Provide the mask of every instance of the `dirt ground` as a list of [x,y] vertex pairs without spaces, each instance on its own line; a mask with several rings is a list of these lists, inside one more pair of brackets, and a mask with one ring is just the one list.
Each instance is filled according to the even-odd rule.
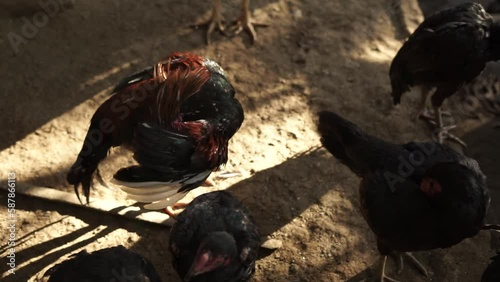
[[[358,123],[369,132],[396,142],[423,141],[429,139],[430,129],[424,122],[416,120],[418,95],[413,93],[405,95],[402,105],[393,108],[388,73],[390,62],[404,39],[421,18],[419,4],[409,0],[400,5],[392,0],[332,0],[328,1],[270,0],[251,0],[254,17],[259,21],[269,23],[270,27],[258,29],[258,42],[253,46],[247,33],[230,38],[214,33],[212,46],[205,45],[203,29],[191,29],[188,25],[208,19],[211,1],[194,0],[114,1],[65,1],[58,11],[34,32],[24,34],[25,18],[31,21],[38,10],[37,0],[9,1],[0,5],[0,73],[3,79],[0,94],[0,160],[0,180],[5,187],[8,172],[15,171],[18,182],[71,191],[64,177],[79,151],[93,112],[107,96],[112,86],[123,76],[152,64],[173,51],[189,51],[212,57],[226,70],[245,109],[245,123],[230,143],[230,159],[224,170],[242,172],[242,177],[215,180],[219,189],[229,189],[251,209],[263,235],[282,240],[285,246],[275,252],[267,253],[258,261],[256,274],[252,281],[360,281],[373,278],[378,256],[374,236],[361,216],[358,200],[358,178],[321,148],[315,128],[315,112],[325,109],[336,111]],[[173,270],[167,247],[169,228],[164,226],[154,225],[24,196],[17,194],[16,199],[16,275],[8,275],[6,263],[8,229],[2,224],[0,243],[2,281],[33,281],[50,266],[83,249],[90,251],[121,244],[144,255],[152,261],[165,281],[180,281]],[[394,260],[389,260],[388,273],[401,281],[478,281],[494,251],[490,233],[484,232],[449,249],[415,254],[430,269],[430,277],[424,278],[410,263],[401,275],[397,275]],[[478,160],[489,181],[492,203],[488,220],[500,222],[500,176],[498,172],[500,131],[493,129],[493,117],[476,108],[473,118],[468,111],[456,111],[463,101],[457,95],[445,105],[454,113],[459,126],[455,132],[469,144],[464,153]],[[131,163],[130,153],[117,148],[100,167],[105,179],[109,179],[118,168]],[[96,185],[92,197],[114,198],[127,203],[122,191]],[[240,0],[223,1],[227,20],[238,17]],[[457,1],[428,1],[419,3],[425,14]],[[0,214],[7,219],[7,196],[3,191],[0,195]],[[23,36],[16,53],[10,45],[8,34]]]

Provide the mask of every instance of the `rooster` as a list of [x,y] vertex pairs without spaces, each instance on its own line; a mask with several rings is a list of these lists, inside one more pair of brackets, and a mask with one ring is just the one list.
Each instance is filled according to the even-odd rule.
[[[233,26],[234,34],[238,34],[242,31],[245,30],[249,32],[254,43],[257,39],[257,34],[255,30],[255,26],[267,26],[267,24],[255,22],[252,18],[249,7],[250,0],[242,0],[241,10],[240,17],[235,21],[235,25]],[[207,23],[201,24],[208,26],[206,37],[207,44],[211,44],[210,36],[216,28],[217,29],[226,35],[225,28],[223,22],[222,9],[222,5],[221,0],[213,0],[213,10],[211,18]]]
[[177,221],[171,229],[169,247],[173,257],[173,266],[183,281],[190,282],[210,282],[214,281],[221,282],[244,282],[249,280],[255,271],[255,263],[260,242],[258,230],[248,210],[227,191],[217,191],[197,196],[176,219]]
[[49,277],[47,282],[86,282],[90,281],[97,282],[124,281],[153,282],[160,282],[161,280],[153,265],[148,260],[136,253],[128,250],[122,246],[118,246],[100,250],[89,254],[84,250],[63,262],[54,266],[45,272],[44,277]]
[[418,143],[414,142],[400,145],[391,143],[365,133],[355,124],[332,112],[320,112],[318,128],[323,146],[334,156],[363,179],[360,184],[360,203],[363,216],[376,236],[378,249],[381,255],[381,265],[380,274],[381,280],[396,281],[385,275],[386,256],[393,252],[401,253],[413,260],[426,276],[428,271],[409,252],[451,247],[465,239],[476,235],[481,230],[498,228],[483,223],[490,203],[490,199],[485,176],[481,171],[477,162],[458,153],[449,147],[436,142]]
[[[424,20],[399,50],[390,67],[390,76],[392,87],[392,93],[394,104],[399,104],[403,94],[413,86],[421,86],[421,109],[418,116],[428,120],[437,127],[436,132],[438,142],[442,143],[446,139],[451,139],[466,147],[464,142],[448,131],[456,126],[445,126],[443,122],[441,107],[444,100],[459,90],[461,86],[470,82],[481,73],[489,61],[495,61],[500,59],[500,23],[494,22],[491,16],[487,14],[481,5],[476,3],[466,3],[437,13]],[[431,100],[434,111],[434,116],[427,110],[426,106],[430,90],[436,86],[436,90],[432,95]]]
[[149,68],[125,78],[114,88],[112,96],[99,107],[92,118],[90,126],[81,151],[67,175],[68,182],[74,185],[75,192],[80,200],[78,188],[81,185],[88,204],[92,178],[99,164],[107,155],[111,147],[126,145],[134,152],[134,158],[139,164],[118,170],[114,175],[113,181],[134,200],[151,204],[145,205],[146,209],[161,209],[181,198],[190,190],[202,184],[212,172],[228,161],[228,141],[237,131],[243,122],[244,116],[242,107],[235,97],[235,91],[221,67],[212,60],[189,53],[173,53],[153,67]]

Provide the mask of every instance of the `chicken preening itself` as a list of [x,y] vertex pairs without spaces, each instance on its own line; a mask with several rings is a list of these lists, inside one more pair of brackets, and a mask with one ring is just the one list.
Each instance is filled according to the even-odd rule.
[[128,250],[123,245],[100,250],[89,254],[84,250],[63,262],[54,266],[45,272],[44,277],[49,277],[47,282],[99,282],[122,281],[151,282],[160,282],[161,280],[154,267],[147,259],[136,253]]
[[[424,20],[399,50],[390,67],[390,76],[392,87],[392,95],[394,104],[399,104],[403,94],[413,86],[420,86],[422,98],[419,116],[428,120],[436,126],[437,141],[441,143],[446,139],[454,140],[465,146],[464,142],[448,132],[456,126],[452,125],[444,126],[441,107],[444,100],[459,90],[461,86],[470,82],[482,72],[489,61],[495,61],[500,59],[500,23],[494,22],[491,16],[487,14],[481,5],[476,3],[465,3],[437,13]],[[430,99],[434,112],[434,116],[427,111],[426,104],[432,88],[437,88]]]
[[385,264],[387,256],[393,252],[405,255],[413,260],[426,276],[427,271],[409,252],[451,247],[465,239],[474,236],[482,229],[495,229],[496,226],[485,225],[484,220],[490,201],[486,178],[481,171],[477,162],[458,153],[449,147],[436,142],[418,143],[414,142],[400,145],[391,143],[365,133],[355,124],[332,112],[320,112],[318,128],[323,146],[334,156],[362,178],[360,185],[360,203],[363,216],[376,236],[378,249],[381,255],[381,263],[380,274],[381,280],[396,281],[385,275]]
[[81,151],[67,175],[68,182],[74,185],[75,191],[80,200],[78,188],[81,185],[88,204],[92,178],[100,161],[106,157],[111,147],[125,145],[132,149],[137,165],[121,169],[115,173],[113,182],[120,185],[130,198],[139,202],[152,203],[144,206],[149,209],[161,209],[178,200],[188,191],[201,185],[212,172],[228,161],[228,141],[236,133],[244,119],[243,109],[235,96],[235,91],[221,67],[212,60],[189,53],[173,53],[153,67],[149,68],[125,78],[114,88],[112,96],[97,109],[93,117]]
[[241,282],[248,281],[254,273],[256,259],[260,241],[258,231],[248,209],[245,207],[228,192],[224,191],[217,191],[197,196],[176,218],[177,222],[173,226],[170,233],[169,249],[173,256],[173,266],[183,281],[190,282]]
[[[257,34],[255,30],[255,26],[267,26],[267,24],[261,23],[256,22],[252,19],[249,7],[250,0],[242,0],[241,11],[240,17],[235,21],[235,25],[233,26],[234,34],[238,34],[242,31],[245,30],[249,32],[254,43],[257,39]],[[212,32],[216,29],[220,31],[225,34],[227,34],[224,24],[223,25],[224,20],[222,14],[222,4],[221,0],[213,0],[213,10],[211,18],[207,23],[203,24],[208,26],[206,37],[207,44],[211,44],[210,36]]]

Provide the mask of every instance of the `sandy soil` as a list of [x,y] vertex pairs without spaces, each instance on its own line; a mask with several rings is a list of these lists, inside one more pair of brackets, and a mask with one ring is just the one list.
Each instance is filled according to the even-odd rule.
[[[402,8],[388,0],[346,1],[253,0],[251,4],[257,20],[270,23],[270,27],[258,29],[259,40],[253,47],[247,34],[231,38],[214,33],[212,46],[205,46],[203,30],[192,30],[188,25],[208,18],[210,9],[209,1],[192,0],[120,1],[63,1],[65,5],[34,32],[26,34],[15,53],[7,37],[9,33],[23,34],[23,17],[32,21],[34,12],[39,11],[35,0],[11,1],[0,5],[0,72],[3,78],[0,93],[0,127],[4,129],[0,137],[0,178],[5,186],[8,171],[15,171],[19,182],[71,191],[64,177],[79,150],[92,114],[109,93],[110,89],[121,77],[151,64],[173,51],[190,51],[215,58],[227,72],[245,109],[246,121],[230,143],[230,160],[224,170],[243,172],[241,177],[215,180],[219,189],[228,188],[251,209],[263,235],[282,240],[284,247],[259,259],[254,281],[360,281],[373,277],[378,256],[373,235],[359,212],[358,187],[359,179],[322,149],[318,149],[319,139],[315,131],[315,113],[322,109],[334,110],[358,123],[369,132],[396,142],[429,140],[430,129],[424,122],[415,120],[418,95],[406,94],[402,105],[393,108],[390,96],[388,72],[390,62],[402,41],[421,18],[419,6],[413,1],[404,1]],[[89,211],[84,209],[16,195],[17,238],[15,275],[8,275],[5,260],[8,231],[3,224],[0,236],[2,281],[27,281],[70,254],[86,249],[90,251],[121,244],[143,254],[153,262],[165,281],[180,281],[173,270],[167,248],[168,228]],[[395,261],[390,260],[388,272],[402,281],[478,281],[493,252],[489,232],[481,234],[450,249],[415,254],[430,269],[430,278],[423,277],[410,264],[401,275],[395,275]],[[472,117],[469,111],[456,111],[464,102],[463,96],[457,95],[448,104],[460,126],[456,131],[469,145],[465,153],[477,159],[488,177],[493,202],[488,220],[500,222],[500,210],[496,205],[500,197],[500,178],[498,170],[500,132],[492,128],[492,116],[475,109]],[[104,177],[109,179],[118,168],[131,162],[129,153],[118,148],[101,166]],[[97,185],[93,197],[126,199],[120,191]],[[239,9],[239,0],[223,1],[226,19],[237,18]],[[429,1],[420,4],[426,13],[457,1]],[[0,215],[7,217],[7,195],[0,192]]]

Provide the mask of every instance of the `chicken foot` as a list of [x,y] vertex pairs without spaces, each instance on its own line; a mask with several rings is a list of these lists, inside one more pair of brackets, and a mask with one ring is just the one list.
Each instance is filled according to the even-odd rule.
[[401,282],[390,277],[386,276],[385,271],[386,264],[387,260],[387,256],[383,255],[381,255],[380,260],[380,268],[379,272],[380,282],[390,281],[393,282]]
[[[405,256],[409,258],[417,267],[422,273],[423,275],[427,277],[428,273],[426,269],[412,254],[408,252],[403,252],[405,253],[400,253],[398,254],[399,258],[399,265],[397,273],[400,274],[404,269],[404,265],[403,256]],[[387,256],[383,255],[381,255],[380,260],[380,268],[378,277],[380,278],[380,282],[390,281],[393,282],[400,282],[400,281],[390,277],[385,274],[385,269],[387,260]]]
[[171,217],[175,219],[183,210],[183,209],[187,207],[188,203],[186,203],[178,202],[174,204],[165,208],[165,212]]
[[210,36],[216,29],[226,35],[225,28],[223,23],[224,19],[222,15],[222,5],[221,0],[214,0],[213,3],[213,10],[211,18],[206,22],[205,23],[197,24],[190,26],[196,28],[200,26],[208,26],[206,36],[206,41],[209,46],[211,42],[210,37]]
[[428,275],[428,273],[426,269],[421,262],[420,262],[414,257],[412,253],[409,252],[399,253],[399,264],[397,273],[400,274],[404,269],[404,261],[403,256],[405,256],[410,259],[421,272],[423,275],[427,277]]
[[437,122],[435,125],[436,125],[436,129],[434,130],[433,137],[437,139],[437,142],[443,144],[444,140],[449,139],[458,143],[464,147],[467,147],[466,143],[456,136],[450,133],[449,130],[450,130],[456,127],[456,125],[454,125],[444,126],[442,115],[442,113],[440,107],[437,107],[433,110],[435,110],[435,118]]
[[250,0],[243,0],[241,8],[241,12],[240,16],[236,21],[234,26],[233,27],[233,31],[235,35],[238,35],[241,31],[246,30],[249,32],[252,38],[252,43],[254,43],[257,39],[257,34],[254,28],[260,26],[264,27],[269,25],[268,24],[255,22],[252,18],[249,8],[249,4]]
[[[430,94],[431,94],[432,87],[431,87],[425,85],[421,86],[420,85],[421,98],[419,108],[420,109],[417,115],[417,119],[423,119],[430,122],[434,122],[434,126],[436,121],[435,118],[435,112],[427,107],[428,102]],[[451,113],[447,111],[441,111],[441,114],[445,116],[451,116]]]

